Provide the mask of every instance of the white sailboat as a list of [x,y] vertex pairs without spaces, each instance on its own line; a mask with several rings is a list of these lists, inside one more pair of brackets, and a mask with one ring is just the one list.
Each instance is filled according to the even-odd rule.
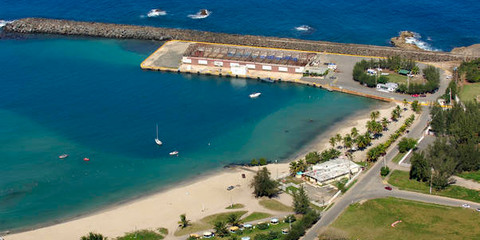
[[161,142],[158,138],[158,124],[156,124],[156,134],[155,143],[160,146],[163,144],[162,141]]

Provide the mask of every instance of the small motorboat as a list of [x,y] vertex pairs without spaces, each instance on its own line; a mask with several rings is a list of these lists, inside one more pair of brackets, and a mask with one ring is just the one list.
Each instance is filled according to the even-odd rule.
[[64,159],[68,157],[70,155],[66,154],[63,154],[59,156],[59,159]]
[[253,93],[248,96],[251,98],[257,98],[262,94],[258,92],[257,93]]
[[177,151],[172,151],[174,152],[170,152],[169,155],[172,156],[176,156],[180,153]]
[[85,161],[90,161],[90,159],[86,157],[82,160]]
[[202,19],[207,17],[212,13],[209,10],[205,9],[201,9],[200,11],[195,14],[187,15],[192,19]]
[[159,9],[153,9],[149,11],[147,15],[149,17],[156,17],[166,15],[166,11]]

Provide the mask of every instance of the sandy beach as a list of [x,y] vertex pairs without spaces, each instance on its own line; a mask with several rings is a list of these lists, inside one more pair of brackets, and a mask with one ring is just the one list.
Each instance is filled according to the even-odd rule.
[[[28,231],[12,234],[5,236],[5,240],[72,239],[78,239],[89,232],[98,232],[110,238],[121,236],[126,232],[143,229],[153,229],[164,227],[169,229],[169,238],[174,238],[173,234],[178,226],[179,215],[185,213],[188,219],[195,221],[206,216],[222,212],[235,211],[224,209],[232,203],[240,203],[245,205],[244,209],[250,212],[258,211],[270,213],[276,215],[283,214],[279,212],[275,212],[264,208],[258,203],[258,199],[254,198],[249,184],[258,167],[237,167],[223,170],[215,174],[207,176],[193,182],[154,194],[89,215],[54,225]],[[369,110],[355,115],[332,126],[330,130],[320,135],[291,158],[290,161],[303,157],[305,153],[315,150],[320,151],[331,147],[328,141],[330,137],[338,133],[343,135],[350,132],[352,127],[356,127],[362,134],[365,130],[365,123],[370,119],[369,115],[374,109]],[[268,164],[274,178],[277,172],[280,176],[289,172],[289,163]],[[396,105],[392,103],[380,103],[375,110],[380,111],[380,118],[389,117],[392,110]],[[383,135],[389,137],[389,132],[394,130],[398,125],[403,123],[403,119],[411,114],[410,111],[402,114],[402,119],[392,123],[389,131]],[[289,195],[281,194],[278,200],[284,204],[291,205],[292,200]],[[366,155],[366,151],[357,151],[354,155],[354,161],[360,161]],[[230,191],[225,188],[231,185],[236,187]],[[373,146],[378,141],[384,141],[382,139],[372,141]],[[247,178],[241,178],[243,173]]]

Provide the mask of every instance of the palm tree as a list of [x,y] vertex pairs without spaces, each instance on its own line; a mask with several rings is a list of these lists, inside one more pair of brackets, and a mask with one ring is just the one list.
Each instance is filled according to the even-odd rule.
[[385,116],[381,121],[381,122],[383,129],[383,130],[387,130],[388,123],[389,123],[387,118]]
[[364,149],[365,148],[369,145],[371,140],[370,140],[369,136],[365,134],[366,135],[359,135],[356,140],[357,147],[360,149]]
[[82,240],[104,240],[108,239],[101,234],[91,232],[86,236],[82,236],[81,239]]
[[189,221],[186,217],[186,214],[181,214],[180,217],[180,221],[178,223],[179,225],[182,229],[186,227],[190,224],[190,219]]
[[232,213],[227,216],[227,223],[233,226],[237,226],[241,224],[240,219],[238,215],[234,213]]
[[227,236],[229,233],[225,223],[226,222],[218,221],[216,223],[215,221],[214,228],[215,234],[220,237]]
[[374,120],[380,116],[380,115],[379,111],[373,111],[373,113],[372,111],[370,115],[371,119],[371,120],[376,121]]
[[336,144],[337,140],[336,137],[331,137],[329,141],[330,145],[331,143],[332,148],[334,148]]
[[343,143],[345,148],[351,149],[352,145],[352,139],[350,134],[346,134],[346,135],[343,139]]
[[342,140],[343,139],[341,135],[337,133],[335,137],[337,142],[340,143]]
[[351,130],[351,134],[352,138],[356,138],[359,134],[359,132],[354,126]]

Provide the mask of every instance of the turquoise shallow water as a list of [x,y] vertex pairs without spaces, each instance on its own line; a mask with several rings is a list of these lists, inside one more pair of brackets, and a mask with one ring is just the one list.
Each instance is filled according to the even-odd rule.
[[[130,41],[82,39],[0,40],[0,90],[0,157],[0,230],[14,229],[66,218],[143,194],[156,191],[233,163],[248,162],[251,158],[286,159],[307,144],[332,124],[373,105],[376,101],[304,86],[285,84],[270,84],[249,80],[143,71],[139,68],[140,62],[158,47],[158,43]],[[156,122],[159,126],[160,137],[164,144],[161,148],[154,144]],[[257,99],[249,99],[248,94],[259,91],[263,95]],[[68,159],[59,160],[57,156],[65,152],[71,155]],[[179,157],[170,157],[168,153],[174,150],[180,151]],[[81,161],[85,157],[90,157],[90,162]]]

